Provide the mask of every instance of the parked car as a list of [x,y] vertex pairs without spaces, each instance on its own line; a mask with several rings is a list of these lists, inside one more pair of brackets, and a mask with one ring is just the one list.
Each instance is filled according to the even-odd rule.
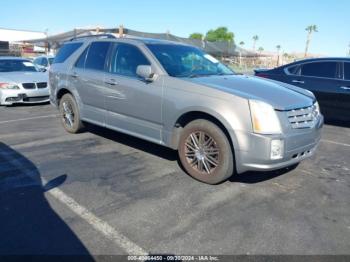
[[48,73],[39,72],[33,63],[26,59],[15,57],[0,57],[0,105],[11,105],[15,103],[32,103],[49,102]]
[[264,171],[278,169],[294,165],[314,154],[320,139],[323,117],[319,112],[317,101],[312,93],[294,86],[265,80],[260,78],[238,75],[210,55],[195,47],[173,42],[148,39],[112,39],[99,37],[99,38],[76,39],[64,44],[57,55],[50,70],[51,103],[59,108],[62,123],[67,132],[76,133],[82,130],[85,121],[128,134],[177,150],[182,164],[187,173],[196,179],[211,184],[216,184],[229,178],[235,171],[241,173],[250,170]]
[[350,58],[317,58],[303,60],[286,65],[270,70],[256,70],[254,75],[287,83],[312,91],[315,95],[320,105],[322,112],[326,119],[333,119],[346,121],[350,121]]
[[43,71],[47,71],[51,65],[54,59],[54,57],[52,56],[39,56],[34,59],[33,62],[39,69],[39,70]]

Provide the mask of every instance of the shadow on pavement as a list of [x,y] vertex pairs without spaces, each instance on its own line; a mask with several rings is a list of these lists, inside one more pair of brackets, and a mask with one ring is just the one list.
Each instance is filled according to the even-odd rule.
[[[164,159],[171,161],[176,161],[181,169],[186,172],[183,167],[179,159],[176,151],[138,138],[105,128],[101,127],[91,124],[86,124],[86,131],[90,132],[98,136],[100,136],[121,144],[138,149],[157,156]],[[257,183],[269,180],[282,175],[289,172],[297,167],[296,165],[290,167],[274,171],[260,172],[247,172],[240,174],[236,174],[231,177],[228,181],[235,182],[251,184]]]
[[86,130],[94,134],[108,139],[113,141],[136,149],[141,150],[167,160],[174,161],[178,159],[177,153],[176,151],[163,146],[159,145],[125,134],[105,128],[101,127],[91,124],[86,124]]
[[[325,124],[335,126],[341,127],[350,128],[350,121],[343,121],[331,119],[325,119]],[[350,115],[350,112],[349,113]]]
[[83,256],[85,261],[94,261],[83,244],[75,234],[51,207],[45,197],[44,192],[54,188],[62,184],[66,179],[66,175],[60,176],[50,181],[44,186],[42,185],[39,171],[34,164],[16,151],[12,149],[5,144],[0,142],[0,257],[6,255],[76,255]]
[[230,182],[234,182],[250,184],[260,183],[261,182],[273,179],[280,176],[292,171],[293,170],[299,165],[297,164],[286,168],[273,171],[259,172],[247,172],[240,174],[236,174],[232,176],[229,180]]

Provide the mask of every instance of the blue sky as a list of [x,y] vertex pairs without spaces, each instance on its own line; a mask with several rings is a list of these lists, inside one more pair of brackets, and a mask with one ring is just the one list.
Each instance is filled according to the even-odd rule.
[[312,24],[318,24],[319,32],[314,35],[309,52],[333,56],[344,56],[349,48],[350,40],[350,0],[267,0],[263,1],[253,0],[246,1],[220,0],[214,1],[176,0],[172,1],[150,0],[145,1],[129,0],[120,1],[116,0],[100,0],[96,1],[82,0],[35,0],[12,0],[10,1],[2,1],[0,11],[0,27],[7,28],[43,31],[47,29],[50,34],[71,30],[75,27],[95,26],[116,27],[121,24],[128,28],[141,31],[154,32],[164,32],[168,30],[173,34],[186,37],[193,32],[200,32],[204,33],[208,30],[220,26],[226,26],[235,33],[235,42],[245,41],[247,47],[252,48],[252,36],[256,34],[260,37],[256,47],[262,46],[265,50],[274,51],[276,45],[280,44],[285,52],[303,52],[306,38],[305,26]]

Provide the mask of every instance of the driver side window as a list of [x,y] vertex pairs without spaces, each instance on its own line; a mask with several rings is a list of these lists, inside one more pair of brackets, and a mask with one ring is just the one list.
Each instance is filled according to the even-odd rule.
[[137,78],[136,70],[139,65],[150,65],[150,63],[143,53],[135,46],[128,44],[118,43],[113,54],[110,68],[110,72],[116,74],[131,77]]

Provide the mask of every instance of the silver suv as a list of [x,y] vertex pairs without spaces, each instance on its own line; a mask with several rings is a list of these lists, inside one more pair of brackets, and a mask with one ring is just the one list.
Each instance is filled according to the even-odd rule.
[[288,84],[237,74],[210,55],[195,47],[173,42],[150,39],[115,39],[101,37],[76,39],[64,44],[57,55],[50,71],[51,102],[59,108],[63,126],[68,132],[75,133],[82,131],[85,121],[118,131],[177,150],[182,164],[187,173],[196,179],[209,184],[216,184],[227,179],[235,172],[275,170],[293,165],[313,155],[320,139],[323,117],[320,112],[318,104],[311,92]]

